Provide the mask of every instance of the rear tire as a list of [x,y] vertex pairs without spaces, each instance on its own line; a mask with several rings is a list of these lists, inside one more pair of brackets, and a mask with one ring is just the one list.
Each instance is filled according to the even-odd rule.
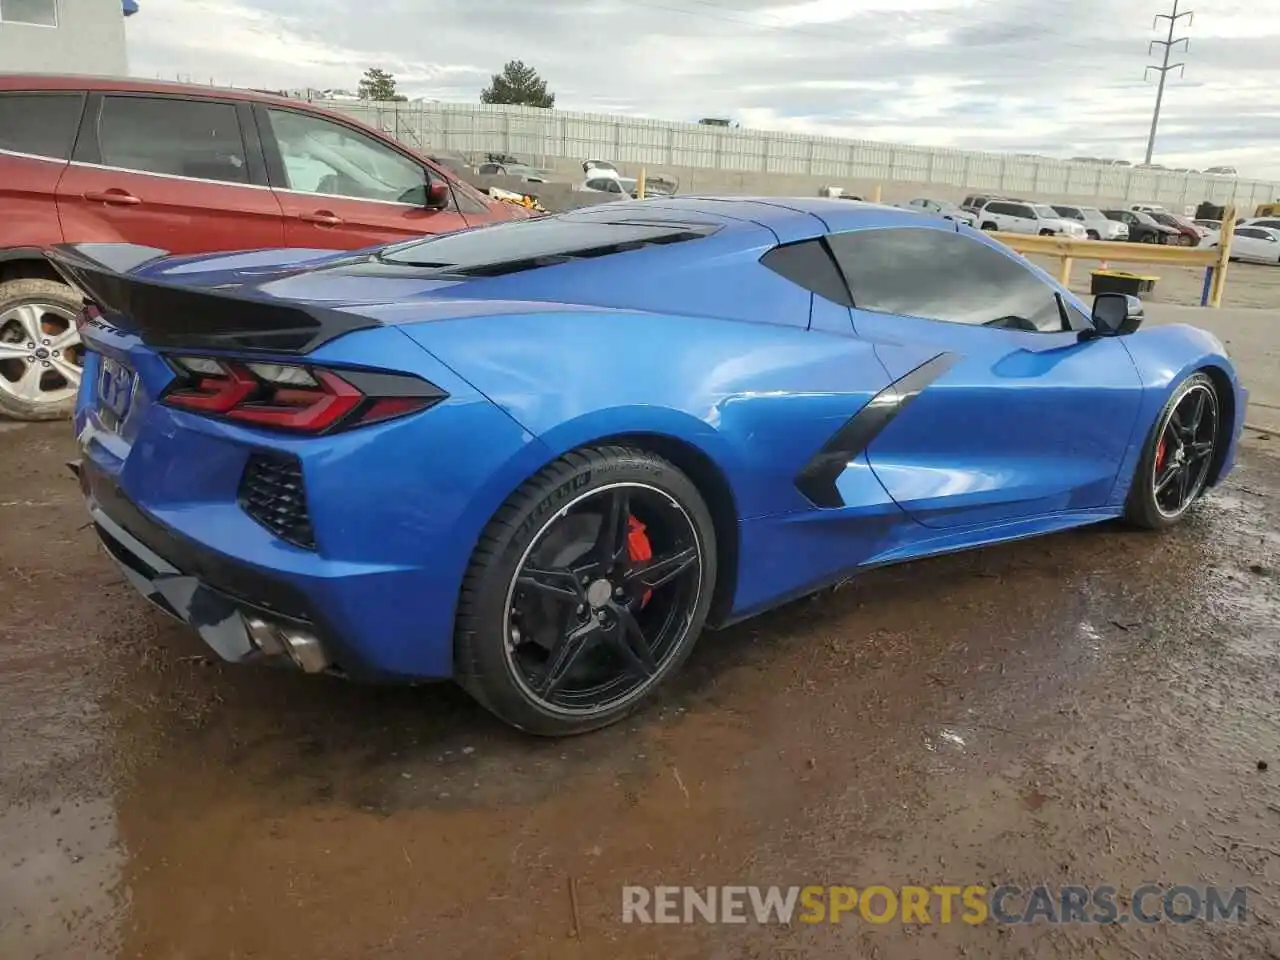
[[[670,462],[648,452],[618,445],[573,450],[526,481],[497,512],[480,537],[461,588],[454,645],[456,679],[480,704],[511,725],[536,735],[559,736],[588,732],[621,720],[647,699],[688,657],[706,620],[715,584],[717,563],[714,523],[696,485]],[[625,542],[606,531],[619,529],[607,517],[638,520],[648,555],[635,553],[630,531]],[[679,571],[668,576],[658,570],[661,563]],[[604,546],[606,535],[620,547],[614,551]]]
[[[1180,521],[1205,489],[1222,432],[1220,399],[1213,381],[1205,373],[1194,373],[1179,384],[1157,418],[1145,442],[1126,503],[1125,518],[1131,525],[1148,530],[1166,529]],[[1185,462],[1185,481],[1176,468]],[[1197,401],[1201,403],[1199,419],[1194,419]]]
[[989,221],[984,221],[981,226],[982,231],[995,231],[998,229],[996,223]]
[[1087,238],[1091,240],[1100,240],[1100,236],[1097,232],[1092,230],[1087,230]]
[[82,304],[82,298],[69,286],[52,280],[34,278],[13,280],[0,284],[0,414],[21,421],[63,420],[73,413],[80,380],[83,350],[74,319]]

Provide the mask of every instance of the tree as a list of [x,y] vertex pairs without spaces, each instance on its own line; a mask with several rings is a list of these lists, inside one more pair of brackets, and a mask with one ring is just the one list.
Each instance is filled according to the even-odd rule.
[[406,97],[396,92],[396,81],[392,74],[379,68],[371,67],[364,74],[359,83],[358,95],[361,99],[379,101],[406,101]]
[[501,73],[493,75],[490,86],[483,90],[480,97],[481,102],[487,104],[512,104],[548,108],[554,107],[556,95],[548,93],[546,81],[540,78],[535,70],[517,59],[505,64]]

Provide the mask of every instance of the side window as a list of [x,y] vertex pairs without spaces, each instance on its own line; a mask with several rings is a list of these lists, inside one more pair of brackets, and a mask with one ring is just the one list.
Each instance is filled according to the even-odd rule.
[[83,96],[75,93],[51,94],[0,94],[0,150],[8,150],[43,157],[65,160],[69,158],[82,112]]
[[1267,236],[1263,231],[1247,227],[1236,230],[1236,235],[1257,239],[1263,239]]
[[243,140],[235,107],[228,103],[170,98],[107,96],[103,101],[98,127],[101,161],[104,165],[137,171],[235,183],[247,183],[249,177]]
[[833,258],[821,239],[813,239],[775,247],[761,258],[760,263],[774,272],[809,291],[835,303],[847,306],[852,304],[847,286]]
[[1036,211],[1031,207],[1024,205],[1019,205],[1014,208],[1015,215],[1024,219],[1038,219]]
[[499,165],[492,163],[487,163],[479,165],[478,169],[478,173],[482,175],[496,175],[499,171]]
[[998,215],[1007,215],[1010,211],[1010,205],[996,201],[992,201],[984,208],[985,212]]
[[16,23],[39,26],[58,27],[57,8],[56,0],[0,0],[0,22]]
[[383,144],[352,129],[319,117],[283,110],[266,110],[283,163],[287,189],[304,193],[420,205],[426,202],[427,175],[423,167]]
[[828,240],[858,309],[965,324],[1044,332],[1062,332],[1065,326],[1055,291],[1023,265],[981,241],[952,232],[924,228],[906,227],[864,230],[829,236]]
[[1254,226],[1270,228],[1280,228],[1280,220],[1273,220],[1270,219],[1258,221]]

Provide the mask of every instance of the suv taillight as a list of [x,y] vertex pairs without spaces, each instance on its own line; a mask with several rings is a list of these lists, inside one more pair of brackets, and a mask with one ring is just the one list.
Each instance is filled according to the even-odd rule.
[[82,306],[75,316],[75,324],[78,332],[82,332],[85,325],[94,320],[101,318],[101,313],[97,305],[92,301],[86,299],[82,302]]
[[251,362],[199,356],[168,356],[167,360],[178,376],[160,398],[168,406],[266,428],[304,434],[316,435],[386,421],[426,409],[444,400],[448,395],[435,385],[413,375],[351,370],[338,371],[314,366],[273,362]]

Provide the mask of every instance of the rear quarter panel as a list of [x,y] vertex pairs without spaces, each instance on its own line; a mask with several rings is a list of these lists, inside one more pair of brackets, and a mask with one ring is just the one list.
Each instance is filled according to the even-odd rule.
[[767,324],[615,311],[604,313],[543,313],[421,323],[401,328],[542,441],[553,457],[598,440],[636,434],[655,434],[688,444],[709,457],[720,469],[731,488],[739,520],[813,508],[794,486],[795,475],[832,433],[888,383],[888,377],[869,344],[850,337]]
[[68,165],[65,161],[35,157],[0,151],[0,249],[14,247],[34,247],[61,242],[62,232],[55,202],[57,186]]

